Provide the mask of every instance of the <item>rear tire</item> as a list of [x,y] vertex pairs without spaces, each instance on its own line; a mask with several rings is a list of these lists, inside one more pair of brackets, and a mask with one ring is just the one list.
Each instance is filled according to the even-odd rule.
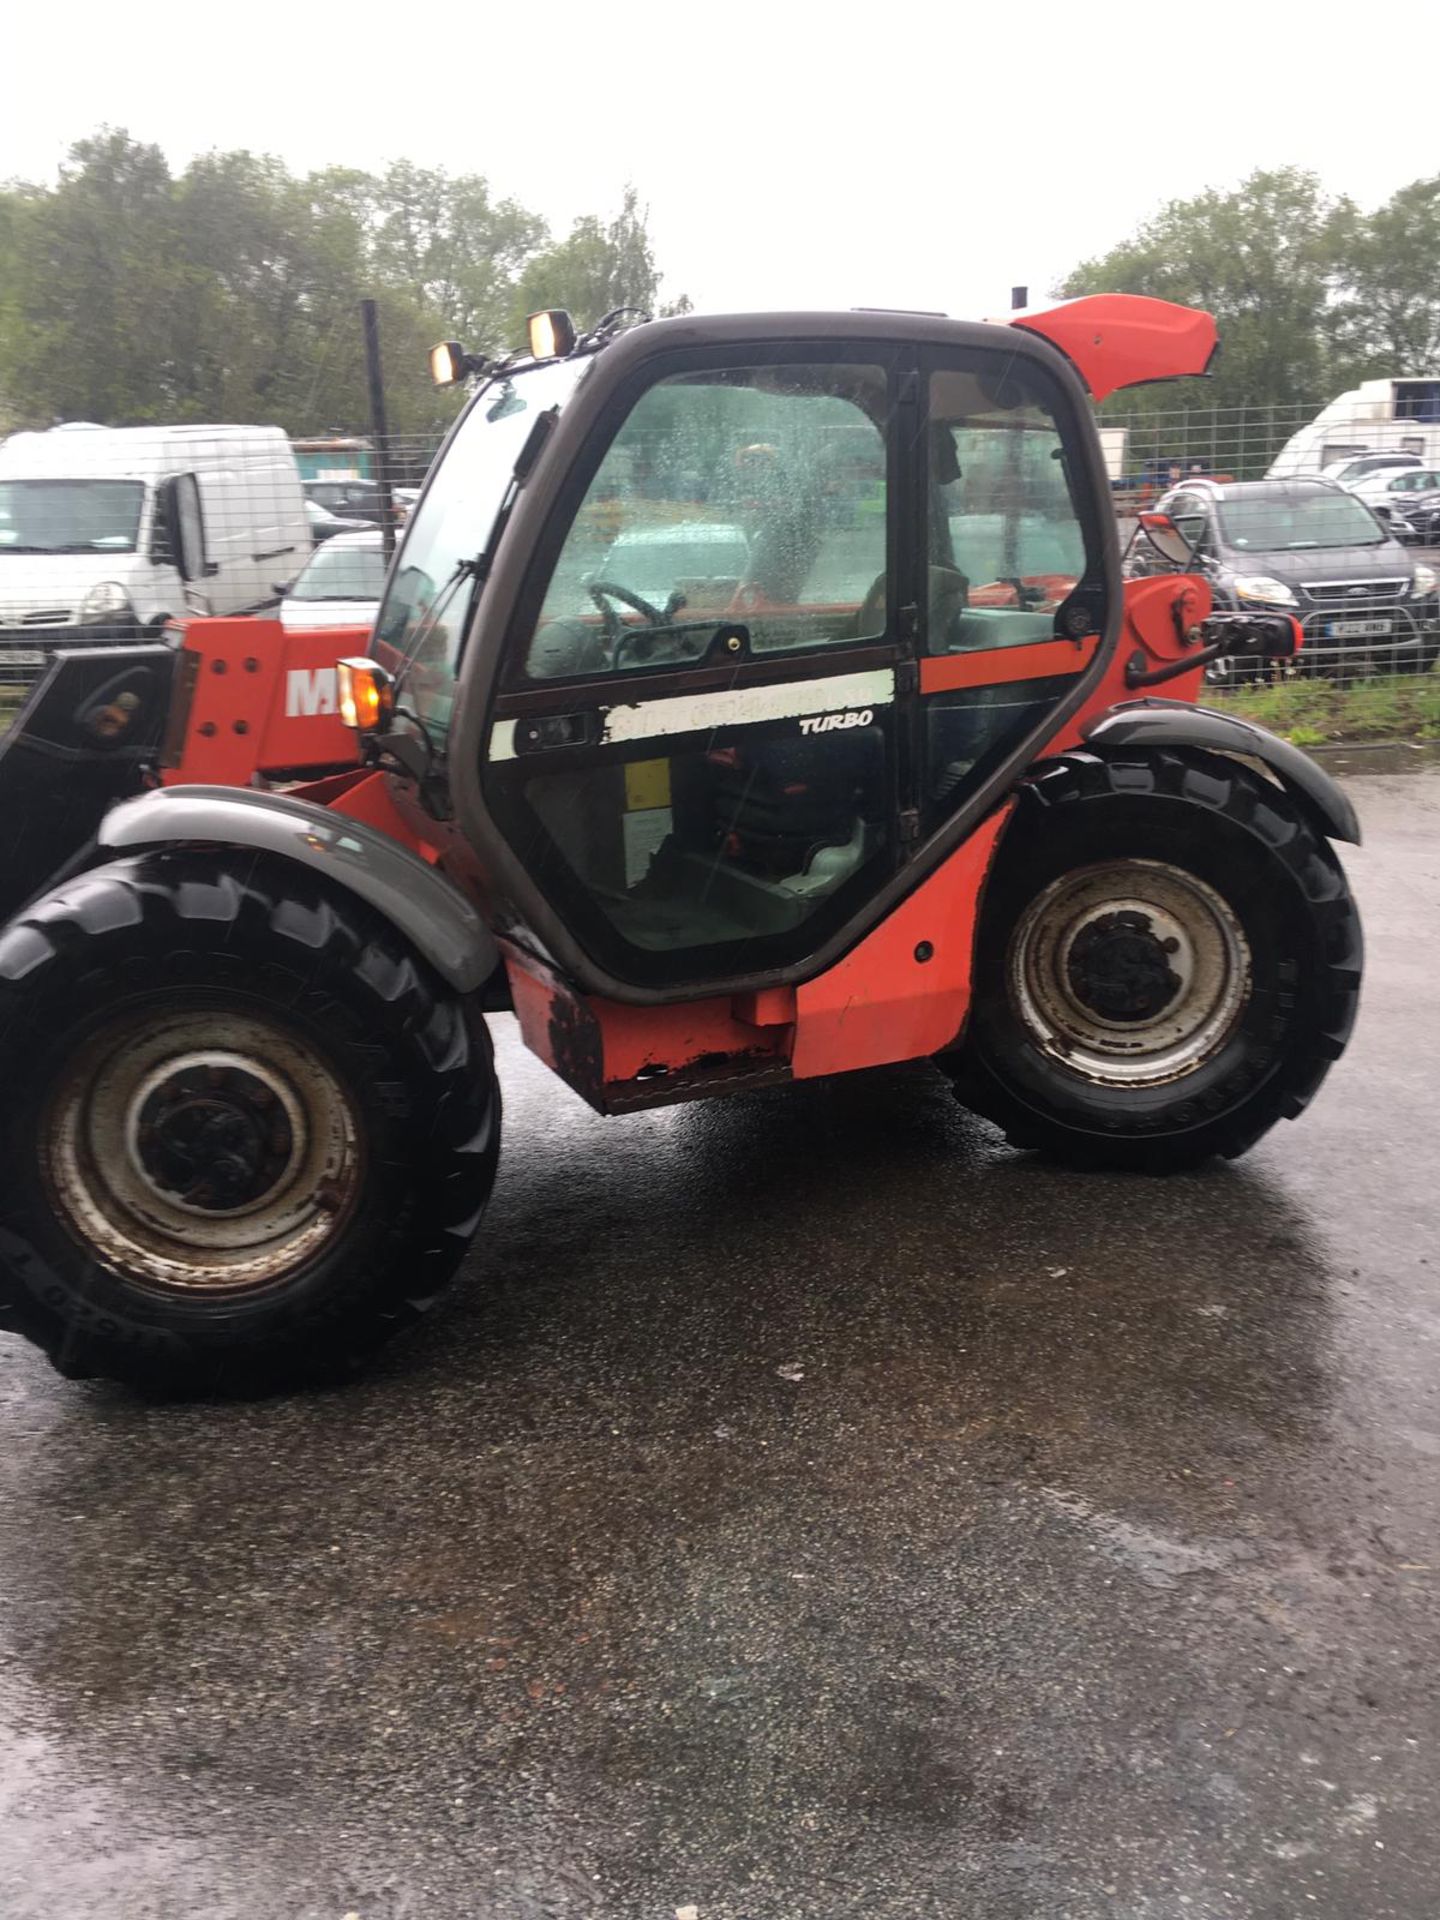
[[1126,760],[1071,754],[1025,788],[987,893],[977,947],[975,1000],[964,1050],[946,1061],[963,1101],[1001,1126],[1012,1145],[1040,1149],[1071,1164],[1167,1171],[1245,1152],[1278,1118],[1297,1118],[1344,1047],[1354,1023],[1361,967],[1361,927],[1343,872],[1330,846],[1284,792],[1237,762],[1197,752],[1162,751]]
[[7,1093],[0,1139],[8,1180],[0,1204],[0,1321],[28,1334],[62,1370],[173,1390],[250,1389],[349,1371],[432,1302],[464,1256],[495,1178],[501,1111],[485,1026],[369,908],[290,863],[227,851],[145,854],[79,876],[0,932],[0,1085]]

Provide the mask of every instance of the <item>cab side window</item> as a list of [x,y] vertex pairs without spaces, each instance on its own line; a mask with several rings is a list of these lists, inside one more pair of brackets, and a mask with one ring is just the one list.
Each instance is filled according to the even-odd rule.
[[932,375],[929,396],[929,569],[927,651],[943,653],[1027,645],[1053,636],[1056,612],[1086,572],[1085,541],[1066,470],[1059,426],[1044,397],[1013,372],[951,370]]
[[824,364],[738,368],[663,379],[643,393],[611,441],[574,517],[549,579],[525,668],[531,680],[628,672],[693,663],[705,654],[721,627],[738,628],[752,655],[834,646],[883,636],[887,627],[886,557],[888,380],[880,366]]

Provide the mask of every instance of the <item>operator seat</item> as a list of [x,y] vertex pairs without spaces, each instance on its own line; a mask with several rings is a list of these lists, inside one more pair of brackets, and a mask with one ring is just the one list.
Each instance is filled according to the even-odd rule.
[[[954,650],[948,639],[956,619],[967,609],[970,581],[958,568],[933,564],[928,570],[927,613],[928,652],[934,653]],[[888,576],[883,570],[876,578],[855,617],[853,632],[855,637],[874,636],[883,630]]]

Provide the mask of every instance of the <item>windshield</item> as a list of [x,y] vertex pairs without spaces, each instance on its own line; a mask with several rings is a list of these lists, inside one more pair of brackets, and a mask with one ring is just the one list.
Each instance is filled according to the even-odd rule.
[[290,595],[291,600],[352,600],[374,602],[380,598],[385,579],[385,558],[378,537],[372,545],[345,547],[333,542],[317,550],[296,581]]
[[376,639],[408,661],[406,700],[439,745],[449,728],[460,644],[473,592],[462,566],[486,552],[497,515],[509,489],[515,462],[541,412],[566,404],[591,362],[573,359],[544,365],[488,384],[470,406],[447,445],[420,504],[411,517],[376,622]]
[[1274,497],[1260,496],[1223,498],[1218,509],[1227,546],[1240,551],[1277,552],[1322,548],[1380,545],[1389,537],[1365,505],[1348,493],[1320,491],[1310,494]]
[[56,479],[0,480],[0,551],[35,553],[130,552],[136,548],[144,497],[144,483],[130,480]]

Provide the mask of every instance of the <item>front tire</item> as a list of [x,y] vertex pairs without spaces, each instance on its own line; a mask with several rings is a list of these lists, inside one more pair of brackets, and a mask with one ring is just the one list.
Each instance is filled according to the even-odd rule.
[[1002,1126],[1010,1142],[1079,1165],[1167,1171],[1245,1152],[1277,1119],[1298,1117],[1345,1046],[1354,1021],[1361,966],[1360,923],[1342,871],[1328,844],[1284,792],[1238,763],[1198,752],[1164,751],[1124,760],[1072,753],[1025,788],[987,895],[977,947],[975,1000],[964,1050],[951,1065],[961,1099]]
[[7,1099],[0,1139],[9,1181],[0,1203],[0,1317],[40,1344],[61,1370],[171,1389],[251,1388],[348,1371],[431,1303],[465,1253],[494,1180],[501,1114],[485,1024],[366,906],[289,863],[224,850],[142,855],[85,874],[30,909],[0,934],[0,1085]]

